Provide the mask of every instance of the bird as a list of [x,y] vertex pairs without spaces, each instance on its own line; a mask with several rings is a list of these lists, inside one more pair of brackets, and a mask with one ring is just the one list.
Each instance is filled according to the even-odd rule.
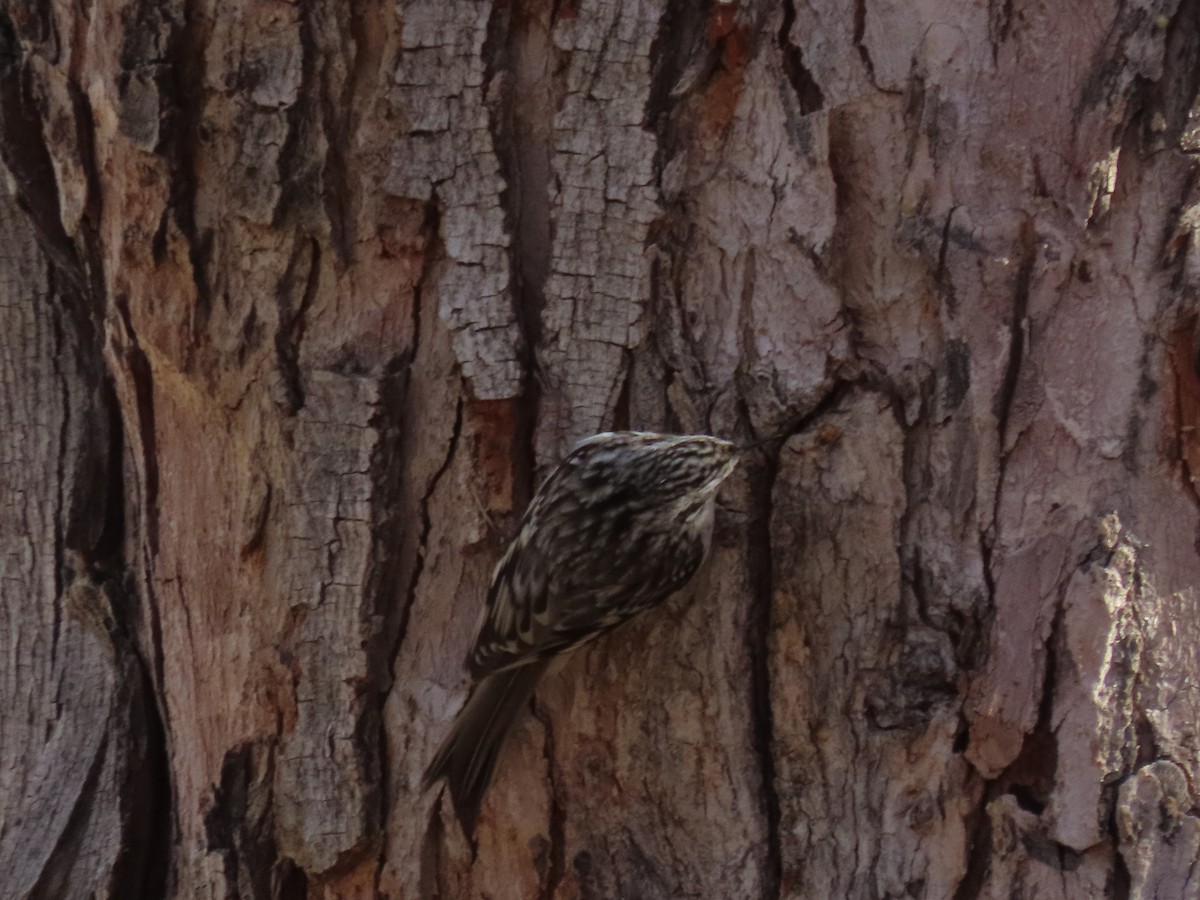
[[494,568],[476,637],[464,663],[473,681],[468,698],[423,776],[424,791],[445,778],[458,820],[471,836],[506,735],[552,661],[666,600],[690,581],[706,557],[711,542],[717,490],[738,464],[733,443],[706,435],[673,435],[634,431],[599,433],[578,443],[535,492],[516,534]]

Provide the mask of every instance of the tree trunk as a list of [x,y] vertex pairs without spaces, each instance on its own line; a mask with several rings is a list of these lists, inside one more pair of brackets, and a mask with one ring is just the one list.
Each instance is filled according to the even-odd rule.
[[[0,0],[0,558],[0,898],[153,898],[1171,898],[1200,896],[1200,595],[1200,378],[1197,374],[1200,198],[1200,4],[1173,0],[688,3],[677,0],[295,0]],[[577,437],[623,427],[762,439],[724,489],[711,561],[682,596],[570,657],[515,725],[471,843],[439,791],[421,792],[419,778],[467,693],[463,663],[491,571],[540,478]]]

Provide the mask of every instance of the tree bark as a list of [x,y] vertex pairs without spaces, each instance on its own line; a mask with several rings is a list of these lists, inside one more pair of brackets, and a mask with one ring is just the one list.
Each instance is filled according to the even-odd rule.
[[[1174,0],[683,3],[678,0],[295,0],[0,0],[0,705],[0,897],[341,898],[985,898],[1200,897],[1200,693],[1200,440],[1199,287],[1200,5]],[[680,597],[579,652],[544,683],[509,738],[472,843],[438,791],[420,792],[420,776],[468,689],[462,664],[491,572],[539,479],[579,436],[624,427],[760,439],[724,490],[711,562]]]

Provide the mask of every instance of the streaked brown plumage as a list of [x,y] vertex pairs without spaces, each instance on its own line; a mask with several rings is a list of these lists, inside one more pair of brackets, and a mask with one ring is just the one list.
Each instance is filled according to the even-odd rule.
[[459,817],[468,833],[472,830],[501,746],[515,714],[527,703],[550,659],[608,631],[642,611],[660,603],[690,580],[704,559],[710,542],[716,490],[736,465],[732,444],[709,436],[677,436],[638,432],[611,432],[597,435],[580,442],[537,491],[518,533],[494,570],[481,627],[466,664],[475,681],[471,694],[424,776],[426,788],[445,776]]

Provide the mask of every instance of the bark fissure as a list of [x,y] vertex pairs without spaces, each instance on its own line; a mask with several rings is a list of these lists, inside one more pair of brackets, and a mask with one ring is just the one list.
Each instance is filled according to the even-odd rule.
[[870,81],[877,86],[874,63],[864,39],[866,27],[867,0],[855,0],[853,26],[853,42]]
[[418,502],[419,537],[417,555],[412,576],[406,592],[394,645],[389,654],[389,660],[394,661],[403,645],[407,630],[410,613],[415,602],[426,555],[428,551],[427,541],[432,528],[433,519],[430,512],[432,499],[440,482],[451,466],[456,454],[463,427],[464,403],[460,398],[456,408],[454,424],[445,455],[439,467],[430,478],[427,489]]
[[954,314],[957,310],[958,302],[952,279],[948,277],[947,264],[947,255],[952,239],[952,225],[954,216],[960,207],[951,206],[946,215],[939,244],[935,279],[940,295],[946,304],[950,313]]
[[784,70],[799,104],[802,116],[823,109],[825,104],[824,94],[812,73],[805,65],[801,48],[792,41],[791,31],[796,19],[797,11],[795,0],[784,0],[782,23],[777,39],[782,55]]
[[[63,409],[54,462],[57,475],[56,479],[53,518],[54,546],[53,550],[55,595],[60,601],[53,604],[53,618],[51,636],[51,660],[56,661],[61,627],[62,599],[64,590],[66,518],[67,460],[71,422],[71,401],[68,382],[62,358],[66,352],[64,328],[58,309],[52,309],[50,316],[53,331],[54,349],[54,368],[58,383],[60,401]],[[54,294],[54,267],[47,264],[47,302]],[[47,728],[53,723],[47,720]]]
[[113,297],[113,308],[120,320],[123,332],[121,345],[117,348],[128,368],[128,376],[133,394],[134,409],[126,411],[123,426],[132,418],[138,431],[139,468],[141,477],[135,488],[137,495],[133,502],[139,513],[139,527],[144,537],[142,549],[146,565],[139,578],[144,605],[148,615],[149,647],[141,648],[140,653],[147,661],[155,689],[155,695],[164,733],[168,742],[171,729],[165,694],[165,659],[161,615],[150,562],[158,557],[159,479],[152,370],[148,359],[141,348],[133,328],[127,298],[122,295]]
[[[128,877],[122,879],[120,863],[115,871],[114,886],[128,883],[132,888],[127,896],[164,897],[174,858],[173,845],[179,831],[171,766],[171,756],[165,727],[164,712],[159,705],[160,694],[156,691],[148,662],[135,640],[126,633],[116,645],[127,649],[140,687],[136,710],[144,720],[145,729],[139,734],[144,750],[142,765],[129,774],[137,787],[125,792],[130,801],[132,825],[130,831],[137,835],[138,827],[135,821],[140,820],[141,836],[131,841],[131,850],[126,861]],[[114,589],[119,597],[125,597],[125,589],[119,586]],[[137,884],[139,874],[142,885]]]
[[[277,286],[276,299],[279,309],[279,326],[274,339],[277,365],[285,390],[289,412],[294,416],[303,409],[306,402],[304,385],[299,363],[301,346],[306,326],[306,315],[316,297],[320,282],[322,256],[319,242],[314,238],[305,238],[297,234],[287,267]],[[293,303],[293,297],[301,281],[299,302]]]
[[75,144],[85,179],[86,191],[83,213],[79,223],[79,236],[82,240],[82,263],[88,290],[77,298],[87,302],[76,309],[67,311],[74,313],[81,342],[99,347],[102,328],[101,322],[106,294],[105,257],[99,228],[103,211],[103,195],[101,178],[96,159],[95,135],[96,131],[93,111],[87,96],[73,76],[67,85],[75,126]]
[[995,402],[994,412],[997,424],[998,444],[998,463],[990,526],[981,536],[983,572],[989,595],[989,608],[995,607],[995,585],[992,571],[993,551],[999,538],[1001,497],[1004,487],[1008,459],[1016,439],[1009,440],[1010,413],[1016,396],[1025,354],[1028,324],[1026,319],[1036,254],[1036,236],[1033,221],[1027,217],[1022,223],[1019,239],[1020,264],[1016,275],[1009,328],[1008,350],[1005,371]]
[[965,872],[953,896],[953,900],[980,900],[986,887],[993,854],[993,839],[991,819],[986,809],[992,792],[989,784],[983,793],[981,801],[971,813],[973,823],[968,829],[970,835],[966,845]]
[[58,184],[38,111],[38,102],[33,93],[36,79],[30,71],[6,14],[0,10],[0,42],[11,36],[12,47],[0,46],[0,158],[15,177],[17,195],[34,228],[40,247],[61,277],[64,294],[70,291],[86,297],[89,285],[76,245],[64,229],[61,216]]
[[752,584],[752,613],[748,618],[747,642],[751,668],[749,685],[754,733],[752,741],[757,758],[762,793],[766,831],[763,891],[764,897],[781,897],[783,889],[783,855],[780,831],[781,813],[775,770],[775,733],[772,709],[773,694],[770,669],[774,596],[774,560],[771,539],[771,520],[773,513],[773,493],[778,472],[780,447],[775,447],[762,455],[761,467],[753,475],[752,492],[754,514],[747,530],[747,555]]
[[997,61],[1001,45],[1009,39],[1014,15],[1014,0],[989,0],[989,17],[988,38],[991,45],[991,52],[993,64]]
[[550,715],[538,706],[535,698],[533,705],[534,714],[544,729],[543,752],[549,785],[549,806],[547,863],[537,900],[554,900],[564,876],[565,866],[565,841],[566,803],[561,794],[561,781],[557,775],[557,759],[555,751],[554,725]]
[[689,2],[685,0],[666,0],[665,10],[661,18],[650,54],[653,65],[650,90],[645,109],[646,126],[656,133],[655,183],[661,192],[663,163],[681,149],[674,131],[678,101],[692,91],[702,87],[719,62],[717,47],[719,38],[713,31],[714,1]]
[[1009,323],[1009,341],[1006,368],[995,408],[1000,444],[1000,469],[998,478],[997,495],[1001,489],[1004,473],[1004,463],[1011,449],[1008,445],[1009,414],[1016,394],[1025,355],[1028,323],[1026,318],[1036,255],[1036,234],[1033,219],[1027,218],[1022,221],[1018,249],[1020,260],[1015,282],[1011,317]]
[[540,0],[521,0],[506,10],[503,4],[493,5],[484,46],[485,82],[496,95],[489,98],[488,119],[504,188],[500,200],[510,241],[509,252],[512,276],[510,287],[514,316],[520,339],[517,351],[522,371],[521,388],[514,407],[515,424],[512,445],[514,507],[521,510],[532,495],[537,480],[535,444],[541,386],[536,350],[540,343],[546,284],[550,271],[553,241],[551,142],[554,110],[557,106],[559,59],[552,37],[553,11]]
[[[330,225],[331,239],[339,268],[345,269],[354,264],[358,244],[357,217],[360,201],[358,181],[350,176],[354,172],[357,126],[357,107],[354,100],[358,92],[358,80],[368,75],[368,69],[359,62],[360,57],[370,58],[365,49],[375,40],[361,22],[361,13],[354,9],[354,0],[347,0],[348,20],[346,24],[354,48],[347,69],[346,84],[338,96],[329,60],[323,56],[319,72],[315,75],[319,85],[317,100],[319,106],[321,127],[326,137],[326,147],[321,176],[325,215]],[[303,26],[304,31],[312,32],[312,11],[304,4]],[[310,38],[317,53],[315,39]]]
[[487,83],[499,89],[499,98],[490,104],[489,122],[505,187],[501,199],[511,243],[514,309],[527,366],[533,365],[532,353],[541,336],[541,318],[552,252],[551,184],[552,180],[550,138],[557,86],[557,58],[544,5],[536,0],[523,0],[514,4],[504,24],[501,5],[493,8],[484,51]]
[[[394,587],[401,579],[404,562],[402,549],[409,526],[405,519],[403,482],[405,474],[404,432],[414,418],[409,401],[412,379],[409,369],[413,357],[407,353],[395,359],[385,368],[377,413],[371,424],[379,429],[381,437],[371,461],[374,483],[373,494],[379,499],[372,507],[373,556],[380,562],[374,573],[371,591],[378,621],[382,623],[375,634],[369,654],[369,664],[376,690],[373,694],[375,708],[370,716],[364,716],[362,730],[374,732],[366,738],[375,745],[379,769],[378,798],[378,857],[374,866],[375,895],[381,896],[380,886],[387,860],[388,832],[393,794],[393,761],[389,754],[389,740],[385,725],[387,700],[393,687],[394,664],[408,627],[408,620],[423,558],[421,554],[428,532],[422,532],[413,566],[417,571],[402,604],[394,603],[398,594]],[[422,522],[423,527],[429,518],[426,505]]]
[[169,69],[160,86],[164,103],[169,109],[156,150],[166,158],[170,171],[170,199],[163,215],[171,215],[186,243],[196,295],[191,322],[198,346],[210,313],[213,300],[209,269],[212,259],[213,233],[199,231],[196,215],[196,200],[200,188],[196,166],[199,147],[205,139],[203,128],[206,97],[205,82],[205,58],[212,24],[206,18],[202,0],[184,0],[183,19],[168,42]]

